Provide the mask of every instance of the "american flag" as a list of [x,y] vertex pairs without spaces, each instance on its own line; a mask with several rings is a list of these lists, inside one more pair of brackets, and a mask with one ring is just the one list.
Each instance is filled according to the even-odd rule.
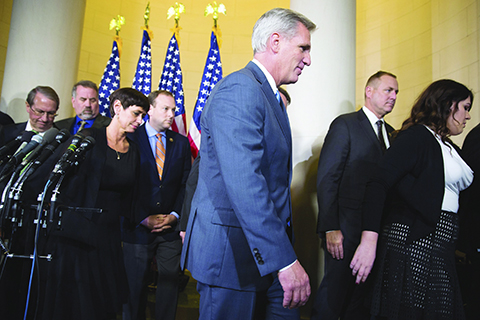
[[99,105],[100,113],[104,116],[111,117],[109,109],[109,98],[110,94],[120,87],[120,62],[117,42],[116,39],[113,43],[112,52],[109,59],[100,83],[99,88]]
[[175,120],[172,125],[172,130],[186,136],[186,123],[184,103],[183,78],[180,63],[180,57],[178,43],[174,33],[170,41],[166,55],[164,66],[158,89],[170,91],[174,96],[176,105]]
[[140,55],[137,66],[136,72],[134,77],[133,82],[132,88],[137,90],[148,96],[151,91],[151,43],[150,38],[148,32],[144,29],[143,34],[142,45]]
[[203,109],[210,94],[214,87],[222,78],[222,67],[217,39],[213,31],[212,33],[210,49],[208,54],[197,99],[195,106],[188,136],[190,143],[192,155],[196,158],[200,145],[200,140],[201,131],[200,120]]

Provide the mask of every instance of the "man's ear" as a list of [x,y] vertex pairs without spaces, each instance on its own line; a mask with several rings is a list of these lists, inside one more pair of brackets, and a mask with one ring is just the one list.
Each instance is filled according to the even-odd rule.
[[370,98],[374,89],[373,87],[369,86],[368,85],[365,89],[365,96],[369,98]]
[[269,39],[269,44],[271,48],[271,49],[274,53],[278,53],[280,49],[281,36],[279,33],[275,32],[274,34],[273,32]]

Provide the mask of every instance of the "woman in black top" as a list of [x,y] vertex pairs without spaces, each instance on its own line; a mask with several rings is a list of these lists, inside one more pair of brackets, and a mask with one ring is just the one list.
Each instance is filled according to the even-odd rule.
[[[84,129],[82,133],[93,137],[96,141],[94,148],[87,153],[86,158],[77,169],[66,178],[60,191],[60,202],[71,207],[102,208],[102,213],[89,215],[87,219],[78,212],[67,211],[63,213],[64,230],[55,232],[49,239],[53,245],[52,260],[47,281],[42,319],[115,319],[127,297],[128,291],[121,246],[120,223],[120,216],[133,217],[133,208],[136,176],[138,171],[139,157],[137,147],[127,138],[127,134],[135,131],[140,125],[149,108],[149,102],[143,94],[131,88],[121,88],[110,95],[110,111],[113,117],[109,127],[98,129]],[[69,231],[67,225],[74,225]]]
[[470,117],[469,113],[473,100],[473,93],[463,85],[451,80],[440,80],[431,84],[419,97],[413,107],[410,116],[403,124],[391,146],[382,159],[376,172],[367,186],[363,209],[363,228],[362,239],[351,264],[353,274],[357,276],[357,282],[365,281],[373,263],[378,234],[381,233],[374,274],[371,313],[379,319],[464,319],[463,310],[454,261],[455,242],[458,234],[458,197],[460,192],[469,186],[473,178],[473,172],[459,155],[459,149],[448,137],[461,133]]

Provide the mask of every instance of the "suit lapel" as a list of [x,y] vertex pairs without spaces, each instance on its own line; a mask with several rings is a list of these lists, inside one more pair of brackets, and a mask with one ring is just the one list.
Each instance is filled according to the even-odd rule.
[[258,67],[255,63],[249,62],[245,69],[250,70],[255,78],[260,84],[262,90],[269,103],[268,108],[271,108],[279,124],[289,148],[291,150],[292,146],[292,142],[290,126],[288,118],[284,108],[279,104],[274,92],[272,91],[271,87],[262,71]]
[[375,145],[377,150],[383,155],[378,138],[372,127],[371,123],[370,122],[365,114],[361,108],[357,113],[360,125],[365,134],[373,145]]
[[176,144],[174,143],[175,141],[175,135],[171,130],[167,130],[166,133],[166,153],[164,167],[164,172],[165,178],[168,173],[167,167],[168,168],[169,167],[174,151]]

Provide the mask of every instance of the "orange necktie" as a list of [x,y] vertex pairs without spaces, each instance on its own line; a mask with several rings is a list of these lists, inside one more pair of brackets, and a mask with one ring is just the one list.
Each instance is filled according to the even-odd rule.
[[162,137],[160,133],[155,134],[157,138],[156,147],[156,154],[155,161],[156,159],[156,164],[160,181],[162,178],[163,170],[165,158],[165,148],[162,141]]

